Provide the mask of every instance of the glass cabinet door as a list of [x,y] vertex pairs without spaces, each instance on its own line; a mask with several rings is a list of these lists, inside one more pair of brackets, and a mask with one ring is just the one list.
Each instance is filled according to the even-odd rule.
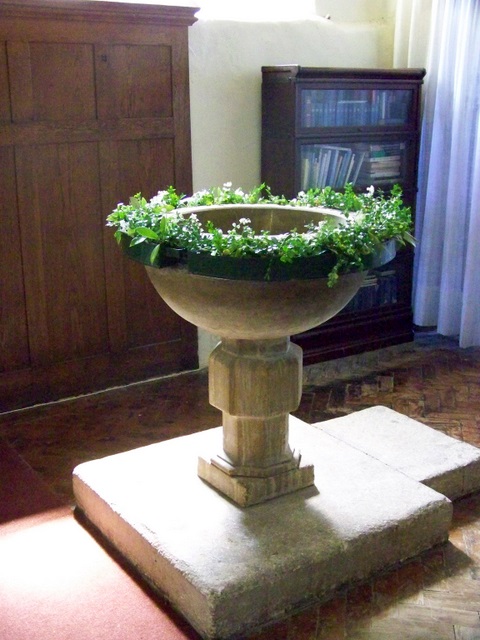
[[407,178],[407,168],[413,164],[408,162],[408,156],[412,149],[411,143],[407,140],[393,140],[389,139],[388,142],[331,143],[327,144],[313,143],[301,143],[300,148],[300,180],[301,190],[330,186],[337,189],[342,189],[348,182],[360,188],[372,185],[380,187],[386,187],[397,183],[402,184]]
[[409,121],[413,102],[413,91],[409,89],[302,89],[300,100],[300,128],[380,126],[406,125]]

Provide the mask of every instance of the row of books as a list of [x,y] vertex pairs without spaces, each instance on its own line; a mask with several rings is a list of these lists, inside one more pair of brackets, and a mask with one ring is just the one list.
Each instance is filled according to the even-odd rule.
[[376,184],[374,183],[393,181],[400,179],[402,174],[403,160],[406,147],[406,143],[392,143],[390,144],[376,144],[364,145],[366,154],[360,170],[358,178],[359,184]]
[[302,92],[301,126],[306,127],[367,126],[405,124],[408,120],[412,94],[410,90],[313,90],[309,89]]
[[381,271],[373,271],[369,273],[364,283],[354,297],[343,310],[343,312],[353,312],[364,311],[381,306],[397,303],[397,277],[394,269]]
[[378,183],[382,181],[394,181],[400,179],[402,174],[403,161],[406,145],[402,142],[387,144],[358,144],[350,147],[322,144],[305,145],[302,149],[301,164],[301,187],[303,191],[312,188],[323,188],[328,185],[334,188],[343,188],[348,183],[363,185],[368,185]]
[[303,191],[312,188],[322,188],[328,185],[334,188],[341,188],[347,183],[356,183],[366,152],[355,152],[351,148],[328,145],[309,145],[302,150],[302,178],[301,183]]

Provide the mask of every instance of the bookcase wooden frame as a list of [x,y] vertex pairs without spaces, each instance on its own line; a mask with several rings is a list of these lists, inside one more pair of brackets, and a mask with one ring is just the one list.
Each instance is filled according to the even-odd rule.
[[[414,211],[417,186],[417,173],[420,130],[420,103],[424,69],[364,69],[318,68],[289,65],[262,68],[262,181],[269,185],[273,192],[293,198],[300,190],[329,185],[338,189],[350,181],[359,191],[371,186],[388,191],[396,183],[402,186],[405,201]],[[381,271],[370,273],[364,286],[344,311],[325,324],[293,338],[304,349],[304,362],[308,364],[410,341],[413,337],[411,291],[413,251],[406,249],[400,251],[395,260]]]

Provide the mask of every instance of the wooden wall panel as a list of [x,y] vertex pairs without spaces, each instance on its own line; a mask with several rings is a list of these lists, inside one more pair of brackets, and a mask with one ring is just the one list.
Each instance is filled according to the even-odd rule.
[[32,42],[29,46],[33,97],[33,119],[37,121],[52,121],[56,122],[91,119],[96,118],[94,52],[92,45],[74,42],[68,43]]
[[20,234],[17,211],[16,188],[14,158],[14,149],[10,147],[0,147],[0,165],[1,169],[0,192],[0,216],[3,240],[0,261],[0,371],[12,371],[29,365],[29,350],[27,328],[27,323],[21,254]]
[[17,162],[20,222],[22,231],[25,279],[29,325],[38,327],[31,339],[33,362],[37,364],[93,355],[108,350],[107,318],[103,259],[101,205],[97,145],[92,143],[58,145],[22,146],[17,150]]
[[8,73],[7,59],[6,42],[0,40],[0,122],[10,122],[11,118],[10,103],[10,91]]
[[148,118],[173,117],[172,101],[172,78],[171,47],[163,45],[118,45],[102,46],[95,46],[96,54],[96,69],[99,118]]
[[33,93],[30,58],[30,50],[28,42],[18,41],[7,41],[7,55],[8,75],[10,87],[10,94],[12,114],[12,123],[18,123],[31,121],[34,119],[33,102]]
[[[110,265],[107,287],[112,293],[116,288],[118,292],[116,296],[117,304],[111,308],[124,321],[117,335],[117,340],[133,348],[149,342],[153,343],[159,340],[176,342],[181,339],[182,325],[178,323],[178,318],[156,293],[147,277],[143,267],[125,258],[113,238],[112,230],[110,228],[105,239]],[[108,165],[109,177],[104,179],[103,185],[110,184],[112,189],[109,195],[104,188],[104,198],[108,199],[107,208],[112,209],[118,201],[127,202],[130,196],[139,191],[149,199],[160,189],[165,188],[174,183],[174,156],[173,141],[170,137],[150,140],[133,140],[106,145],[102,160],[104,173]],[[132,157],[137,159],[134,167],[131,161]]]
[[196,367],[197,363],[196,329],[173,313],[156,294],[142,267],[125,259],[114,241],[112,229],[106,227],[105,218],[118,202],[141,190],[147,198],[171,184],[187,194],[191,189],[191,156],[189,118],[187,27],[194,22],[194,9],[149,4],[55,0],[1,0],[0,5],[0,221],[9,241],[0,261],[0,411]]

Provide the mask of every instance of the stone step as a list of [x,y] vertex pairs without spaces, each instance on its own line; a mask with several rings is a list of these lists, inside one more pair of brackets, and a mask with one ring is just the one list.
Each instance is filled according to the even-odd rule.
[[153,587],[163,594],[204,638],[215,639],[238,638],[249,631],[283,618],[315,602],[326,599],[341,585],[364,579],[374,573],[399,563],[447,540],[452,512],[452,503],[443,495],[321,429],[291,417],[290,442],[315,469],[315,486],[242,510],[197,477],[197,457],[221,445],[222,429],[216,428],[82,464],[75,469],[73,479],[75,496],[80,509]]
[[412,478],[432,488],[453,500],[467,495],[480,489],[480,449],[467,443],[462,442],[395,411],[383,406],[376,406],[364,410],[352,413],[347,416],[317,423],[314,426]]

